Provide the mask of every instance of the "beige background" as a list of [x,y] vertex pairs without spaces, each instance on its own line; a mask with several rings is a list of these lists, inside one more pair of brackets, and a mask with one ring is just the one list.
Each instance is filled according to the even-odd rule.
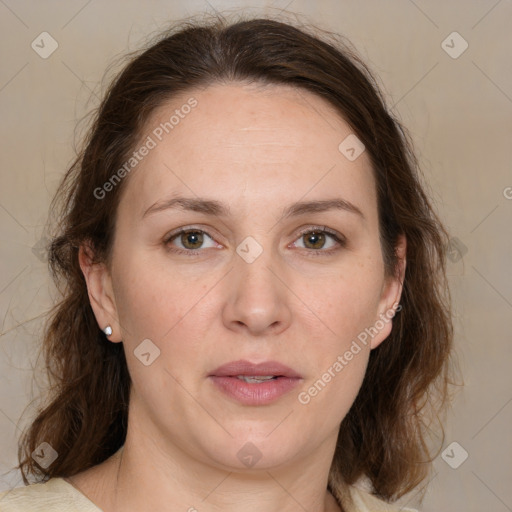
[[[466,387],[459,393],[447,420],[444,450],[454,441],[461,445],[448,448],[448,461],[460,462],[464,448],[469,457],[455,470],[438,455],[427,494],[421,508],[425,511],[512,511],[512,445],[510,431],[512,416],[511,338],[512,320],[512,275],[510,271],[512,202],[512,72],[510,57],[512,46],[512,3],[508,0],[454,1],[396,0],[384,2],[347,0],[250,2],[207,1],[96,1],[40,2],[0,0],[0,70],[1,152],[0,227],[1,231],[0,306],[0,490],[21,484],[20,475],[10,469],[16,464],[17,438],[29,415],[19,418],[39,388],[30,380],[44,315],[53,291],[45,263],[37,250],[42,235],[50,199],[73,153],[73,134],[77,120],[97,103],[104,71],[118,54],[136,49],[146,36],[166,27],[166,22],[194,14],[249,6],[254,14],[269,11],[277,14],[281,8],[304,14],[319,26],[345,34],[380,77],[388,99],[412,134],[438,210],[465,256],[461,259],[453,252],[449,273],[454,302],[457,349]],[[42,59],[31,47],[31,42],[43,31],[49,32],[60,46],[48,59]],[[470,46],[457,58],[450,57],[441,44],[455,30]],[[457,53],[463,42],[452,37],[446,41]],[[414,493],[401,502],[418,506]]]

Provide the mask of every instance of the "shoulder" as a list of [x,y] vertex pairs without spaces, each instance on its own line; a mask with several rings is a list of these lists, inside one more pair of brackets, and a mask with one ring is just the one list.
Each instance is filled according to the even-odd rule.
[[52,478],[46,482],[33,484],[4,491],[0,493],[0,512],[102,512],[93,503],[69,483],[62,478]]
[[404,512],[419,512],[417,509],[409,508],[395,504],[388,503],[378,498],[362,488],[352,486],[351,491],[351,495],[353,502],[356,507],[354,512]]
[[370,488],[363,481],[352,485],[341,485],[339,491],[338,500],[343,508],[344,512],[421,512],[414,508],[410,508],[396,504],[389,503],[371,494]]

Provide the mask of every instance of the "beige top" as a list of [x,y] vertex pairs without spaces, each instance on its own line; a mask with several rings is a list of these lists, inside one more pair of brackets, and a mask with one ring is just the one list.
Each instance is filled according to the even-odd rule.
[[[103,511],[72,485],[62,478],[57,477],[50,479],[44,483],[32,484],[24,487],[20,487],[0,493],[0,512],[101,512]],[[353,505],[343,503],[346,512],[392,512],[405,511],[418,512],[414,509],[402,508],[388,504],[378,499],[362,489],[351,485],[350,490]]]

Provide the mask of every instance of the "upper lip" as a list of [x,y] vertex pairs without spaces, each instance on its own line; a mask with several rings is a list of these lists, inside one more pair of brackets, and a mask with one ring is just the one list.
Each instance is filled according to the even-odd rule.
[[210,376],[282,376],[292,378],[302,378],[302,376],[287,366],[275,361],[267,361],[255,364],[245,360],[238,360],[222,365],[212,372]]

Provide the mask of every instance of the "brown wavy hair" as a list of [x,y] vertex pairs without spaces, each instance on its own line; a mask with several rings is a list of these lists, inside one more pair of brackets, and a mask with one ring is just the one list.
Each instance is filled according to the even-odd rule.
[[[90,243],[95,261],[109,264],[118,202],[129,176],[99,201],[93,192],[111,178],[136,148],[147,120],[155,109],[178,94],[217,83],[283,84],[312,92],[331,104],[364,144],[372,165],[378,193],[379,230],[386,275],[397,275],[396,242],[401,233],[407,238],[407,262],[399,315],[394,318],[391,336],[370,353],[366,375],[353,405],[342,422],[329,476],[329,489],[339,500],[344,487],[365,476],[372,484],[374,495],[391,502],[418,486],[427,477],[433,460],[429,443],[432,420],[437,419],[445,439],[440,416],[449,403],[453,362],[453,329],[445,257],[449,236],[430,203],[409,135],[388,108],[376,79],[347,42],[340,36],[313,26],[265,17],[231,20],[216,16],[211,20],[182,20],[141,50],[128,55],[128,61],[110,84],[94,115],[82,148],[64,176],[50,207],[59,221],[48,247],[50,271],[61,295],[48,317],[41,348],[50,385],[46,401],[21,437],[18,449],[19,467],[26,485],[29,473],[44,481],[52,477],[70,477],[102,462],[115,453],[125,442],[131,381],[122,345],[109,342],[99,327],[89,302],[86,283],[78,263],[79,246]],[[58,452],[58,458],[44,471],[30,455],[41,442],[47,442]]]

